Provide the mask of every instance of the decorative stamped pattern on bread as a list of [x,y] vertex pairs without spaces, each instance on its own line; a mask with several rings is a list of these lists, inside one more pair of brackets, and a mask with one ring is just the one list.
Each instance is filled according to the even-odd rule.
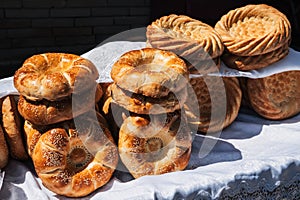
[[198,78],[191,78],[190,81],[192,88],[188,90],[189,97],[184,106],[188,120],[190,126],[199,131],[206,133],[211,132],[215,132],[219,131],[228,126],[234,121],[238,114],[239,109],[241,104],[242,93],[239,84],[238,79],[234,77],[200,77]]
[[221,55],[224,49],[223,44],[218,34],[214,29],[214,28],[198,20],[189,17],[184,15],[178,15],[173,14],[166,16],[164,16],[151,23],[147,28],[146,36],[148,45],[152,47],[171,51],[184,58],[188,60],[200,60],[198,59],[205,60],[215,58]]
[[171,92],[175,92],[180,90],[186,85],[188,78],[188,70],[185,62],[181,59],[175,54],[171,52],[152,48],[145,48],[138,50],[133,50],[125,53],[116,61],[112,67],[111,72],[111,76],[114,82],[120,87],[131,92],[157,98],[161,97],[166,96]]
[[268,119],[277,120],[285,119],[295,115],[300,112],[300,88],[299,90],[300,82],[300,71],[289,71],[272,75],[268,77],[256,79],[247,79],[246,91],[251,105],[254,110],[260,115]]
[[219,34],[227,50],[232,54],[243,56],[253,56],[268,53],[277,49],[284,45],[290,41],[291,35],[291,26],[289,21],[285,15],[273,7],[263,4],[254,5],[250,4],[230,11],[226,14],[222,16],[220,20],[215,24],[215,29]]
[[89,194],[105,184],[110,180],[118,162],[118,154],[117,149],[110,132],[107,127],[99,119],[95,119],[88,113],[79,116],[72,121],[66,121],[50,129],[41,135],[33,149],[32,158],[36,172],[44,185],[50,190],[58,194],[70,197],[81,197]]
[[97,69],[91,61],[73,54],[59,53],[46,53],[35,55],[25,60],[22,66],[15,72],[14,79],[14,85],[20,94],[31,100],[39,100],[46,99],[52,101],[67,97],[73,93],[79,93],[85,90],[95,83],[98,77],[98,73]]
[[180,113],[171,113],[167,114],[146,116],[131,116],[125,119],[120,129],[120,133],[118,145],[121,160],[127,168],[134,178],[137,178],[146,175],[153,175],[166,173],[185,169],[189,161],[191,150],[192,141],[191,134],[188,128],[187,128],[185,120],[180,115]]

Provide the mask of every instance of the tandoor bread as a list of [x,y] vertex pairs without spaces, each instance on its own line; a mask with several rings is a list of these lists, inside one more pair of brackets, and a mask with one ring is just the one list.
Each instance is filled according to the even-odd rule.
[[20,115],[17,108],[17,100],[18,96],[14,95],[7,95],[3,100],[1,109],[2,113],[2,117],[3,129],[7,142],[9,148],[9,152],[12,158],[20,160],[24,160],[28,159],[28,155],[26,150],[25,148],[23,128],[23,120]]
[[171,51],[182,57],[186,59],[196,59],[205,60],[209,58],[214,58],[219,57],[222,53],[224,48],[221,40],[219,36],[213,28],[207,24],[200,21],[184,15],[178,15],[173,14],[161,17],[148,25],[146,34],[147,38],[147,44],[152,47]]
[[2,169],[6,166],[8,162],[9,154],[7,143],[5,139],[5,138],[3,130],[1,123],[0,126],[0,169]]
[[240,56],[252,56],[264,54],[271,52],[289,43],[291,36],[291,26],[286,16],[275,8],[264,4],[251,4],[230,11],[226,14],[222,16],[215,26],[215,30],[219,33],[227,51],[232,54]]
[[116,85],[121,88],[130,92],[150,97],[157,98],[163,97],[167,96],[171,92],[175,93],[185,87],[188,77],[188,71],[185,62],[181,59],[175,54],[169,51],[166,51],[153,48],[144,48],[142,49],[129,51],[123,54],[113,65],[111,71],[111,77]]
[[190,159],[192,139],[191,134],[186,124],[185,118],[180,116],[180,112],[175,112],[167,114],[142,116],[141,115],[131,116],[125,119],[120,129],[118,146],[120,157],[122,161],[134,178],[136,178],[147,175],[156,175],[185,169]]
[[20,94],[20,99],[18,103],[18,109],[21,115],[27,120],[37,125],[45,125],[52,124],[72,119],[74,117],[76,117],[90,110],[95,108],[95,104],[99,101],[103,93],[100,85],[96,84],[95,86],[86,91],[80,92],[82,93],[73,94],[67,97],[55,101],[51,101],[44,99],[36,101],[31,100]]
[[191,88],[188,89],[188,98],[184,106],[189,123],[193,130],[197,130],[203,133],[208,133],[220,131],[225,128],[229,126],[236,118],[238,114],[241,104],[242,97],[242,93],[238,79],[235,77],[226,77],[206,76],[204,77],[195,77],[190,79]]
[[159,98],[154,98],[134,93],[125,90],[121,88],[114,83],[111,87],[111,93],[113,101],[127,110],[139,114],[160,114],[164,113],[173,112],[180,109],[183,105],[187,98],[187,90],[188,89],[184,88],[179,91],[175,93],[171,92],[167,96]]
[[22,66],[14,73],[14,85],[20,94],[31,100],[39,100],[46,99],[52,101],[67,97],[75,93],[80,93],[88,89],[95,84],[95,82],[99,75],[96,66],[90,61],[77,55],[64,53],[46,53],[34,55],[25,60]]
[[280,120],[288,118],[300,113],[300,71],[288,71],[286,72],[278,73],[267,77],[255,79],[247,79],[244,82],[245,86],[243,87],[248,98],[249,103],[256,112],[260,115],[268,119],[276,120]]
[[50,190],[58,194],[70,197],[81,197],[89,194],[105,184],[110,180],[118,162],[118,154],[117,149],[110,132],[107,126],[101,122],[103,119],[102,117],[98,118],[90,113],[85,113],[70,121],[66,121],[56,125],[58,127],[52,127],[40,136],[33,149],[32,158],[36,172],[44,185]]

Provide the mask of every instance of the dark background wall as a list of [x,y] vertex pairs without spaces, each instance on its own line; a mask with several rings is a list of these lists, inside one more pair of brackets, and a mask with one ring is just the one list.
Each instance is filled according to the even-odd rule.
[[0,78],[12,75],[16,69],[20,67],[24,59],[34,54],[45,52],[65,52],[81,54],[91,49],[108,37],[117,33],[134,28],[146,26],[149,22],[150,10],[150,0],[0,0]]
[[234,1],[214,0],[205,1],[199,0],[0,0],[0,78],[13,75],[14,71],[21,66],[22,62],[28,57],[34,54],[46,52],[65,52],[79,54],[85,53],[107,38],[123,31],[135,28],[147,26],[152,21],[162,16],[173,13],[180,14],[186,14],[192,17],[200,20],[213,26],[220,17],[231,9],[251,3],[266,3],[275,7],[286,14],[292,23],[293,29],[293,35],[292,46],[298,49],[300,42],[300,36],[299,32],[300,20],[300,11],[299,0],[249,0]]

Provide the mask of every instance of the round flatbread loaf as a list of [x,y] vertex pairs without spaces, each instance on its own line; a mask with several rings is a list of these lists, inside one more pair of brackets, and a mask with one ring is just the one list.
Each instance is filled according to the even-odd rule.
[[118,155],[117,148],[107,127],[102,123],[103,117],[99,120],[88,113],[79,116],[72,121],[66,121],[49,130],[41,135],[36,144],[33,150],[32,157],[35,169],[44,186],[57,194],[69,197],[81,197],[89,194],[105,184],[110,180],[118,162]]
[[241,105],[242,94],[239,83],[238,79],[235,77],[207,77],[205,78],[201,77],[196,78],[191,78],[190,81],[192,88],[188,91],[189,97],[187,101],[184,106],[188,120],[190,126],[199,131],[203,133],[208,133],[220,131],[224,128],[229,126],[233,122],[237,116]]
[[141,95],[127,91],[119,87],[114,83],[111,88],[111,95],[114,102],[120,106],[131,112],[139,114],[159,114],[171,112],[181,109],[183,105],[187,98],[187,90],[188,89],[184,88],[180,91],[175,93],[171,93],[167,96],[159,98],[154,98]]
[[8,152],[7,142],[6,142],[2,126],[0,123],[0,169],[2,169],[7,165],[9,156],[9,150]]
[[147,28],[146,36],[147,38],[147,45],[152,47],[171,51],[182,57],[187,60],[202,60],[213,59],[219,57],[223,53],[224,47],[220,37],[213,27],[207,24],[200,21],[184,15],[178,15],[173,14],[161,17],[150,24]]
[[146,96],[157,98],[161,97],[166,96],[171,92],[175,92],[180,90],[186,85],[188,78],[188,70],[185,62],[181,59],[175,54],[171,52],[152,48],[145,48],[138,50],[133,50],[125,53],[116,61],[112,67],[111,72],[111,77],[116,85],[128,91]]
[[125,119],[120,129],[118,146],[120,157],[122,161],[134,178],[137,178],[146,175],[153,175],[166,173],[185,169],[188,163],[190,158],[192,139],[189,129],[187,128],[185,120],[182,119],[178,113],[171,113],[167,114],[147,116],[131,116]]
[[23,130],[23,120],[19,114],[17,106],[17,100],[18,96],[14,95],[8,95],[3,99],[2,108],[2,115],[3,129],[5,134],[11,157],[20,160],[24,160],[28,159],[28,155],[26,150],[25,147],[25,142],[23,136],[24,135]]
[[263,4],[251,4],[230,11],[226,14],[222,16],[215,26],[215,30],[219,33],[224,44],[229,53],[241,56],[252,56],[264,54],[271,52],[288,43],[291,38],[291,26],[289,21],[285,15],[273,7]]
[[100,99],[103,93],[101,88],[99,84],[92,88],[88,90],[78,94],[74,94],[66,98],[55,101],[50,101],[45,99],[37,101],[33,101],[21,95],[20,94],[20,99],[18,105],[18,109],[21,115],[27,120],[37,125],[45,125],[52,124],[60,122],[71,119],[92,109],[95,109],[95,105]]
[[228,67],[236,69],[243,71],[252,70],[254,70],[266,67],[282,59],[289,54],[289,41],[288,43],[277,49],[271,52],[264,54],[253,56],[238,56],[227,52],[222,55],[222,60]]
[[91,61],[77,55],[62,53],[46,53],[35,55],[25,60],[22,66],[15,72],[14,79],[14,85],[20,94],[33,101],[45,99],[52,101],[67,97],[75,93],[79,93],[94,85],[96,80],[98,77],[98,73],[97,69]]
[[268,119],[276,120],[280,120],[288,118],[297,114],[300,112],[300,92],[299,88],[300,84],[300,71],[288,71],[257,79],[247,79],[246,85],[247,93],[250,103],[253,109],[260,115]]

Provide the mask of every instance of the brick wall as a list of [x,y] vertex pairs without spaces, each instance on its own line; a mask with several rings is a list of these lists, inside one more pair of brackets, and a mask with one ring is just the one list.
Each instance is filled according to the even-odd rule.
[[94,47],[105,39],[120,32],[134,28],[145,27],[150,21],[150,0],[50,0],[0,0],[0,78],[11,76],[26,58],[34,54],[45,52],[65,52],[81,54],[89,50]]

